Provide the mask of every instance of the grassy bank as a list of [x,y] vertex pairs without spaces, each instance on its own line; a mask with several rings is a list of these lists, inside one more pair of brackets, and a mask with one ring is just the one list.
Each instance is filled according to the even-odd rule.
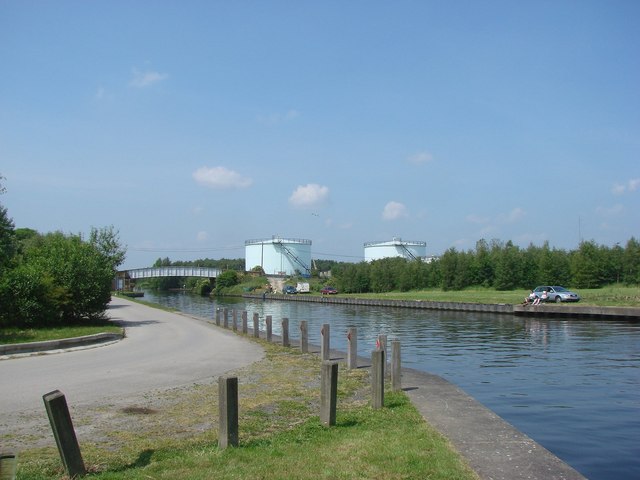
[[[471,287],[463,290],[451,290],[445,291],[441,289],[415,290],[404,292],[397,291],[385,293],[357,293],[349,294],[339,293],[340,296],[363,298],[431,301],[492,304],[518,304],[522,302],[529,292],[524,290],[499,291],[492,288]],[[640,287],[636,286],[611,285],[597,289],[575,289],[582,298],[578,305],[595,306],[623,306],[640,307]],[[256,295],[262,293],[266,280],[261,278],[258,280],[252,279],[230,288],[223,289],[222,294],[241,295],[249,290]],[[319,290],[330,281],[315,279],[301,279],[311,284],[311,292],[304,295],[320,295]],[[290,279],[284,283],[295,286],[299,279]]]
[[78,337],[100,333],[118,333],[122,332],[122,328],[107,321],[103,322],[92,323],[88,325],[81,325],[54,327],[38,328],[21,328],[11,327],[0,329],[0,344],[9,344],[34,342]]
[[[395,292],[376,294],[350,294],[345,296],[364,298],[375,298],[431,301],[494,304],[520,304],[529,293],[525,291],[498,291],[494,289],[470,288],[459,291],[444,291],[439,289],[404,292]],[[640,307],[640,287],[609,286],[598,289],[581,289],[578,292],[582,299],[577,305],[598,306],[627,306]]]
[[[369,374],[367,369],[349,370],[340,365],[337,426],[329,428],[321,425],[318,416],[320,389],[320,361],[317,355],[300,353],[261,341],[267,355],[265,360],[235,372],[240,382],[240,447],[220,451],[217,447],[217,386],[215,382],[153,394],[126,405],[96,405],[89,408],[75,407],[73,414],[85,462],[95,479],[310,479],[428,478],[435,479],[477,479],[475,473],[470,470],[442,436],[426,424],[403,393],[386,392],[386,407],[375,411],[369,405]],[[55,447],[20,450],[19,479],[38,480],[62,477],[60,461]]]

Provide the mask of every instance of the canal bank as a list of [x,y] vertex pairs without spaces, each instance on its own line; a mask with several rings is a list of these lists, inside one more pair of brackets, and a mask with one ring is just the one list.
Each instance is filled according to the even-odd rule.
[[368,299],[351,297],[329,296],[269,294],[258,295],[252,294],[243,294],[242,298],[261,299],[300,302],[311,302],[327,304],[417,309],[445,311],[473,312],[538,317],[573,318],[591,318],[600,320],[615,319],[640,320],[640,308],[632,307],[610,307],[584,306],[573,304],[557,304],[553,303],[530,306],[506,304],[488,304],[453,302],[443,302],[416,300]]

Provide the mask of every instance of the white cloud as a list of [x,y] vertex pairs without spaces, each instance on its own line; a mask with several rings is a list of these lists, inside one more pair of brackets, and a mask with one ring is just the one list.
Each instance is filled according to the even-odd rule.
[[614,185],[612,188],[612,193],[617,196],[622,195],[625,193],[626,189],[625,185],[619,184],[614,184]]
[[207,240],[209,236],[208,237],[208,233],[204,231],[199,231],[196,236],[196,240],[199,242],[203,242]]
[[407,209],[405,205],[399,202],[393,201],[389,201],[385,206],[382,213],[382,218],[385,220],[396,220],[408,216]]
[[293,206],[299,208],[305,208],[319,206],[323,204],[328,199],[329,191],[328,187],[315,184],[299,185],[289,198],[289,203]]
[[166,79],[169,75],[153,71],[141,71],[135,68],[131,71],[133,76],[129,84],[130,86],[138,88],[144,88],[152,85]]
[[426,152],[418,152],[409,156],[408,159],[409,162],[415,164],[415,165],[419,165],[431,162],[433,161],[433,156],[429,153],[425,151]]
[[622,195],[628,192],[633,192],[640,188],[640,178],[629,179],[626,184],[615,184],[612,188],[612,193],[617,196]]
[[245,177],[234,171],[221,166],[215,167],[202,167],[195,171],[192,175],[196,182],[200,185],[215,189],[244,188],[248,187],[253,183],[252,179]]

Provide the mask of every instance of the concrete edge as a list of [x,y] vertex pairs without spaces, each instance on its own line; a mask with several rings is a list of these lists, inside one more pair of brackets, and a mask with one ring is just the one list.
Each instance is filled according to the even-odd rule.
[[99,346],[103,344],[110,343],[121,340],[125,337],[125,333],[99,333],[80,337],[78,337],[47,341],[23,343],[0,345],[0,355],[12,355],[30,353],[39,353],[58,350],[81,347]]
[[403,389],[427,423],[441,433],[467,461],[469,465],[483,480],[585,480],[585,477],[559,458],[510,424],[456,386],[439,376],[410,369],[402,368]]

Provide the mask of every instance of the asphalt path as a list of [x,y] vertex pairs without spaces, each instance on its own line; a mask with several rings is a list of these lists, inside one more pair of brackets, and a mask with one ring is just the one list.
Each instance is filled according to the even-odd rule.
[[113,297],[108,312],[111,319],[126,328],[126,338],[116,343],[88,349],[73,349],[59,353],[12,358],[0,361],[0,426],[11,424],[10,418],[19,418],[19,413],[43,408],[42,395],[58,389],[75,405],[98,403],[160,389],[166,389],[196,383],[210,382],[228,371],[246,366],[263,358],[264,352],[260,346],[234,333],[194,318],[149,307],[118,297]]

